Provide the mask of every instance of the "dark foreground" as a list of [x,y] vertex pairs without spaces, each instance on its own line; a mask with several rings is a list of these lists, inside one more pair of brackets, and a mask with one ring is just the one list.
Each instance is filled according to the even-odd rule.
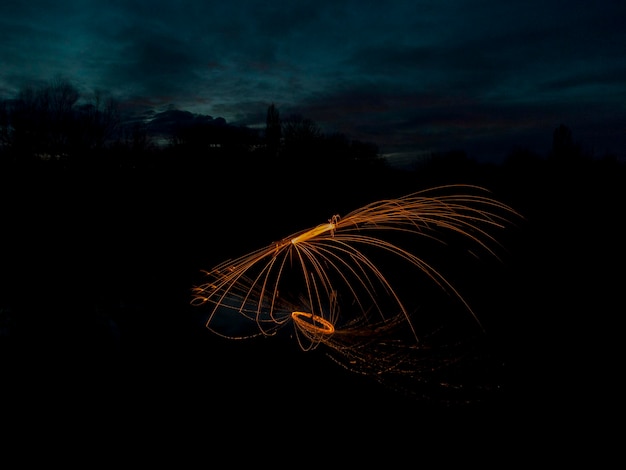
[[[444,440],[456,437],[516,447],[521,443],[510,433],[531,425],[535,447],[547,446],[551,433],[574,432],[580,437],[597,431],[580,423],[611,418],[622,404],[618,391],[621,336],[616,325],[621,324],[624,255],[622,218],[626,183],[622,167],[595,167],[569,172],[516,172],[500,170],[469,178],[480,181],[527,218],[501,240],[508,249],[501,265],[490,264],[471,296],[486,322],[488,335],[482,344],[492,375],[488,391],[461,390],[452,394],[429,384],[410,397],[376,381],[374,377],[354,375],[328,360],[320,350],[304,353],[287,336],[256,341],[228,341],[217,338],[204,328],[202,314],[189,305],[191,286],[201,280],[200,270],[264,245],[279,237],[321,222],[329,211],[346,211],[351,203],[386,192],[383,186],[353,183],[343,205],[333,206],[342,194],[326,194],[317,201],[303,195],[294,206],[292,186],[263,185],[251,181],[246,190],[241,181],[203,186],[202,179],[175,181],[158,177],[108,181],[31,179],[4,181],[2,318],[3,406],[15,420],[7,421],[11,434],[45,440],[62,426],[78,432],[144,436],[163,442],[183,436],[190,439],[217,432],[203,445],[219,447],[219,442],[264,445],[270,454],[302,440],[303,447],[357,445],[360,452],[374,445],[424,436]],[[398,175],[400,183],[389,187],[419,189],[427,183]],[[463,373],[472,382],[472,368]]]

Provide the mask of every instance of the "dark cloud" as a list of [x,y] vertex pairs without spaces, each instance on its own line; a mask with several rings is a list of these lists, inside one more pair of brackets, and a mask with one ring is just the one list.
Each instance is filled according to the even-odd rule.
[[599,2],[551,0],[495,2],[484,0],[362,2],[354,0],[273,2],[249,0],[227,2],[116,0],[110,2],[37,0],[29,2],[3,2],[0,6],[0,55],[4,60],[0,76],[0,93],[7,97],[22,86],[62,75],[74,81],[82,91],[105,90],[117,98],[129,113],[153,118],[172,109],[186,110],[196,116],[217,116],[239,125],[263,126],[268,104],[275,103],[283,116],[296,112],[315,120],[321,127],[378,143],[383,152],[420,152],[434,148],[470,146],[485,155],[495,155],[516,145],[542,145],[554,127],[565,121],[582,136],[604,141],[615,152],[623,152],[626,84],[623,54],[626,32],[621,23],[626,13],[626,4],[616,1]]

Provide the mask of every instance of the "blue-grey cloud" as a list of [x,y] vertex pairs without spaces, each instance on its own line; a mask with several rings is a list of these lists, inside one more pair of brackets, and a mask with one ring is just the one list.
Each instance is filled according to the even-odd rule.
[[346,0],[267,2],[256,0],[235,0],[231,2],[115,0],[109,2],[57,0],[0,3],[0,96],[11,96],[24,86],[62,76],[74,81],[81,91],[105,90],[124,104],[124,109],[138,116],[153,116],[179,108],[195,115],[221,117],[236,124],[262,126],[268,104],[275,103],[283,115],[298,113],[310,117],[325,129],[342,132],[361,140],[376,141],[384,152],[419,151],[435,148],[466,146],[484,154],[498,154],[515,145],[543,146],[553,127],[565,122],[582,136],[599,141],[618,153],[625,149],[623,123],[626,119],[626,71],[622,63],[626,32],[621,23],[626,13],[626,4],[617,1],[597,2],[556,0],[495,2],[484,0],[431,0],[378,2]]

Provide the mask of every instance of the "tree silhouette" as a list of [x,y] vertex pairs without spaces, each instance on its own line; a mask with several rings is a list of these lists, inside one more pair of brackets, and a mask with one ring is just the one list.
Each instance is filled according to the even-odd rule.
[[[10,145],[11,141],[11,106],[9,100],[2,100],[0,103],[0,151],[2,151],[2,156],[4,157],[5,151]],[[2,160],[4,163],[4,158]]]
[[19,137],[30,140],[39,156],[51,158],[61,158],[67,155],[73,137],[74,123],[73,108],[79,97],[79,91],[70,83],[58,79],[39,89],[27,89],[20,92],[19,99],[24,105],[25,114],[21,122],[27,125]]
[[322,133],[320,129],[314,121],[299,114],[292,114],[283,122],[282,129],[286,145],[301,145],[314,142],[321,137]]
[[291,165],[301,169],[305,168],[309,168],[316,163],[320,163],[320,146],[322,142],[323,135],[320,129],[314,121],[299,114],[292,114],[282,122],[282,134],[283,138],[282,155],[282,159]]
[[89,153],[101,149],[113,138],[119,123],[119,117],[116,103],[111,99],[105,100],[100,92],[96,93],[92,102],[79,103],[80,95],[76,87],[66,80],[58,79],[39,87],[26,87],[20,90],[15,100],[4,100],[0,117],[2,143],[6,150],[21,162],[48,160],[68,162],[71,160],[86,159]]
[[571,129],[562,123],[553,131],[552,152],[553,156],[558,159],[562,159],[571,154],[574,149],[574,144]]
[[580,163],[586,156],[581,146],[574,141],[571,129],[567,126],[561,123],[553,132],[552,150],[550,156],[553,161],[560,164],[566,164]]
[[281,122],[279,112],[275,105],[273,103],[268,107],[266,121],[265,137],[266,149],[269,156],[276,157],[278,154],[280,146],[282,133],[281,130]]
[[79,107],[75,116],[78,134],[76,140],[81,150],[94,150],[103,148],[117,136],[117,132],[120,125],[120,116],[117,102],[112,98],[105,98],[102,92],[96,90],[92,102],[86,103]]

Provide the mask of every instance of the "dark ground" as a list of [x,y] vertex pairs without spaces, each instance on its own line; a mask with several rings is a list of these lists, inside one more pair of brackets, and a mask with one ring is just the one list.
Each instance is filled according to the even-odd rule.
[[499,240],[508,248],[501,264],[489,264],[490,271],[475,279],[471,299],[487,325],[486,345],[497,368],[498,390],[478,397],[470,392],[471,403],[453,403],[437,395],[415,399],[340,369],[317,352],[304,354],[289,340],[223,341],[203,328],[201,314],[189,305],[190,287],[201,280],[199,270],[255,249],[294,231],[324,222],[329,212],[346,212],[387,192],[396,194],[429,186],[431,181],[400,173],[390,185],[352,180],[320,190],[317,198],[296,192],[293,179],[270,185],[255,179],[204,180],[202,176],[149,175],[106,178],[48,174],[5,176],[2,194],[2,307],[3,406],[14,419],[7,428],[12,435],[44,439],[62,426],[92,434],[149,436],[160,443],[179,437],[200,439],[207,453],[218,451],[221,442],[266,446],[268,454],[280,453],[300,439],[303,447],[351,446],[359,454],[384,442],[420,453],[420,438],[451,442],[456,438],[511,449],[554,449],[553,436],[566,434],[585,441],[605,434],[603,425],[619,420],[622,344],[624,237],[623,219],[626,185],[623,167],[612,163],[591,163],[569,168],[544,165],[484,169],[451,182],[480,182],[526,217]]

